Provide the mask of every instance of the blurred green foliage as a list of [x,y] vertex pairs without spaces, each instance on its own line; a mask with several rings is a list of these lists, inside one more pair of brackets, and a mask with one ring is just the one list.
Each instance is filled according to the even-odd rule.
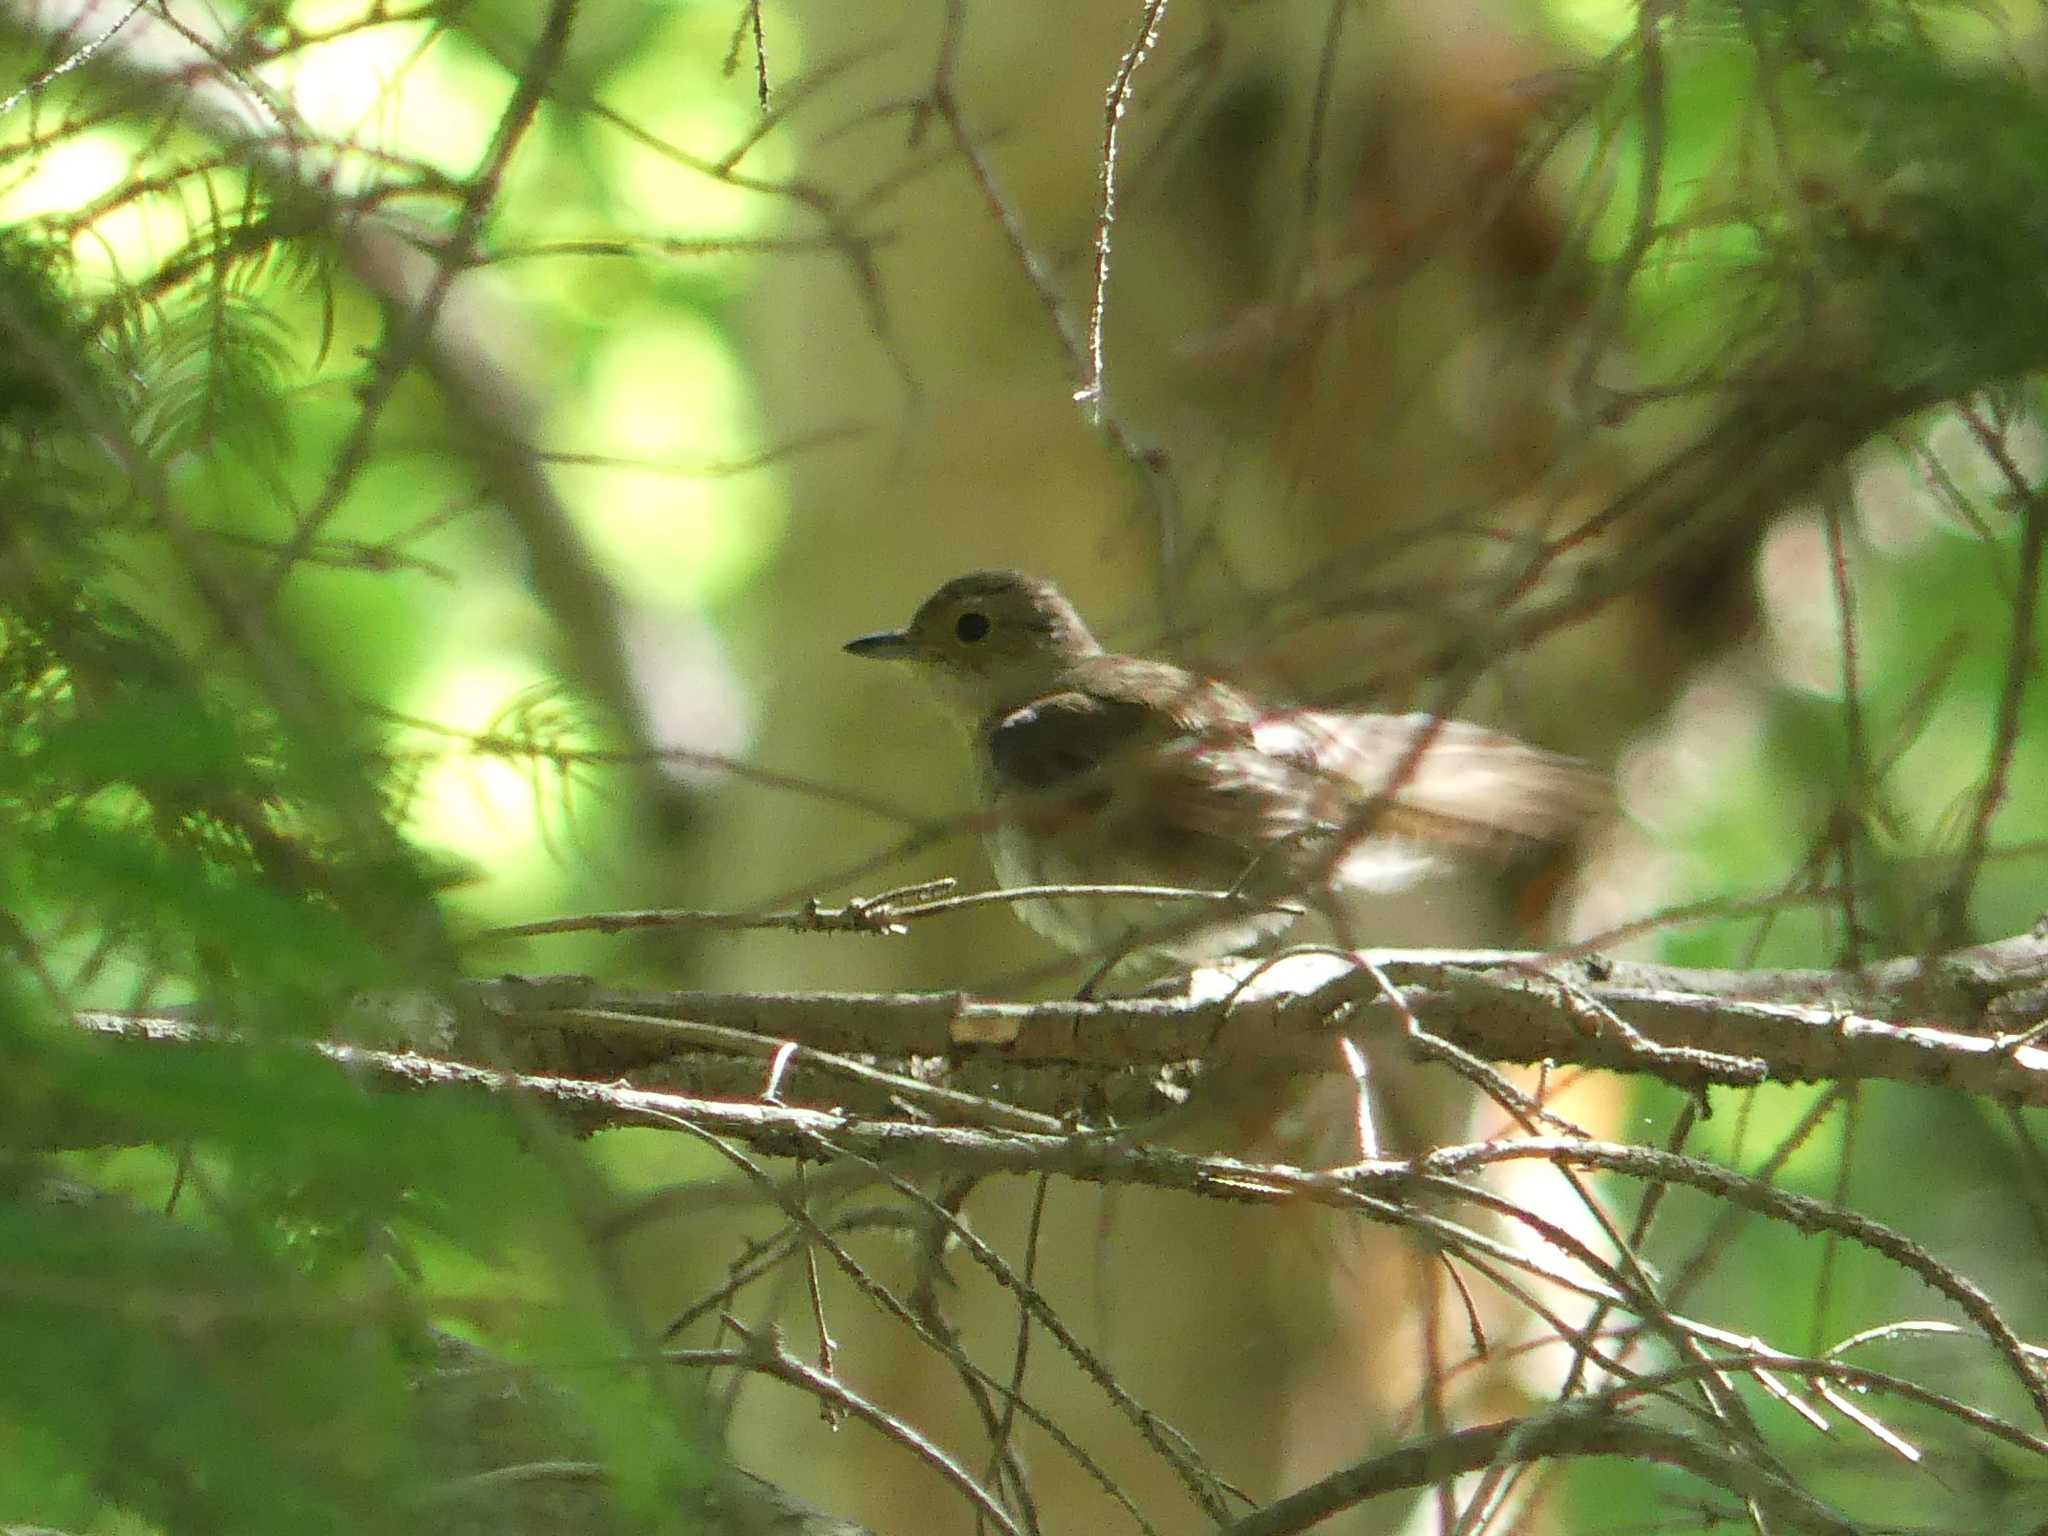
[[[298,162],[219,131],[207,92],[256,94],[227,36],[187,115],[159,57],[115,45],[42,87],[0,129],[9,227],[0,255],[0,858],[0,1353],[0,1519],[80,1531],[337,1532],[505,1528],[574,1511],[580,1529],[678,1529],[681,1495],[706,1476],[693,1417],[663,1379],[636,1370],[568,1371],[531,1399],[518,1384],[558,1360],[617,1360],[641,1349],[615,1278],[596,1263],[583,1222],[607,1198],[581,1147],[503,1107],[374,1093],[306,1045],[346,1027],[351,999],[401,990],[436,996],[458,975],[446,902],[450,857],[529,850],[529,881],[497,899],[529,902],[565,878],[535,828],[535,780],[516,767],[518,815],[464,846],[436,824],[419,776],[469,754],[461,738],[405,742],[379,710],[447,692],[515,612],[515,686],[466,705],[479,727],[550,670],[553,640],[459,448],[440,379],[404,360],[381,423],[360,414],[373,358],[404,334],[413,277],[362,264],[373,232],[398,264],[440,239],[513,81],[482,34],[500,30],[515,63],[533,44],[530,13],[381,25],[377,13],[330,7],[274,9],[246,18],[297,108],[350,97],[369,58],[416,66],[386,99],[412,126],[396,136],[304,121]],[[705,319],[723,300],[720,283],[622,283],[578,314],[549,256],[494,274],[492,302],[545,317],[565,399],[607,367],[613,343],[659,326],[701,338],[614,388],[701,396],[688,442],[591,442],[612,454],[740,458],[756,440],[735,371]],[[617,206],[572,104],[648,51],[704,34],[705,12],[620,6],[499,193],[492,221],[508,244],[616,228]],[[669,601],[700,601],[760,562],[777,529],[775,498],[756,486],[691,491],[718,510],[636,527],[625,553],[658,549]],[[239,1042],[154,1050],[78,1031],[74,1009],[178,1004]],[[504,1495],[464,1494],[460,1476],[565,1447],[592,1458],[602,1484]],[[475,1407],[437,1380],[456,1338],[477,1346]],[[600,472],[566,493],[596,536],[616,493]],[[714,61],[672,99],[731,95]],[[25,78],[43,45],[17,33],[8,57]],[[379,202],[340,211],[349,187],[375,184]],[[162,23],[144,44],[181,46]]]

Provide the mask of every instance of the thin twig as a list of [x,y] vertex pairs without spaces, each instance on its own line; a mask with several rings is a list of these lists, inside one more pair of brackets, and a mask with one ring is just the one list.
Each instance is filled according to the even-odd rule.
[[2008,662],[2000,697],[1987,776],[1965,842],[1960,864],[1943,900],[1941,934],[1947,942],[1960,943],[1969,931],[1969,900],[1988,845],[1991,825],[2005,797],[2020,729],[2022,703],[2035,669],[2037,646],[2036,628],[2044,549],[2048,544],[2048,507],[2009,454],[2001,437],[1969,405],[1957,409],[1984,451],[1992,458],[2022,508],[2023,524]]
[[1112,229],[1117,213],[1117,177],[1121,121],[1129,107],[1134,76],[1155,46],[1168,0],[1145,0],[1138,37],[1124,55],[1107,94],[1104,131],[1100,154],[1100,201],[1094,236],[1094,262],[1087,328],[1086,361],[1081,383],[1073,398],[1087,410],[1091,423],[1101,424],[1104,398],[1104,329],[1110,262]]
[[532,50],[515,72],[515,84],[478,166],[470,178],[448,238],[438,248],[433,275],[414,304],[392,303],[391,317],[367,379],[357,391],[356,419],[334,455],[325,481],[314,503],[297,519],[291,537],[266,573],[266,589],[273,596],[359,481],[374,444],[377,425],[401,383],[430,340],[456,280],[476,259],[477,244],[513,157],[532,126],[567,49],[578,0],[553,0],[546,10]]
[[41,71],[0,102],[0,117],[5,115],[54,80],[84,64],[131,21],[149,0],[133,0],[128,8],[98,34],[77,48],[56,64]]
[[1264,911],[1301,913],[1299,905],[1264,901],[1235,892],[1150,885],[1057,884],[1013,887],[951,895],[955,880],[943,877],[851,900],[839,908],[827,907],[813,899],[800,908],[771,912],[735,912],[676,909],[613,912],[552,919],[482,930],[476,939],[497,939],[592,931],[607,934],[663,927],[698,927],[725,930],[781,929],[810,933],[859,933],[898,936],[908,932],[907,923],[982,906],[1050,899],[1133,899],[1160,902],[1209,902]]
[[1659,33],[1666,0],[1642,0],[1637,9],[1636,47],[1640,77],[1639,106],[1641,133],[1639,174],[1630,237],[1602,290],[1596,315],[1586,328],[1586,338],[1571,385],[1571,396],[1583,406],[1593,400],[1598,366],[1620,327],[1630,290],[1655,241],[1668,127],[1663,53]]
[[996,1499],[967,1470],[913,1426],[852,1390],[837,1378],[808,1366],[787,1352],[775,1330],[756,1333],[728,1317],[726,1325],[746,1343],[745,1349],[679,1349],[662,1352],[661,1359],[673,1364],[697,1367],[735,1367],[771,1377],[810,1393],[832,1409],[865,1423],[912,1453],[967,1498],[977,1511],[1009,1536],[1025,1536]]

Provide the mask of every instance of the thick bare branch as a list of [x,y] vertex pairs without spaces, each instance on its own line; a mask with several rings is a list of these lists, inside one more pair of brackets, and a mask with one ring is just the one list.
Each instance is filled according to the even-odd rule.
[[[1690,1088],[1718,1082],[1884,1079],[1960,1088],[2023,1104],[2048,1104],[2048,1053],[2023,1037],[2048,1003],[2048,939],[2029,934],[1932,958],[1892,960],[1857,971],[1723,971],[1505,952],[1374,952],[1368,958],[1396,986],[1423,1028],[1472,1054],[1497,1061],[1567,1063],[1654,1075]],[[1394,1023],[1374,976],[1347,954],[1314,951],[1244,969],[1198,971],[1178,994],[1098,1001],[1005,1002],[952,994],[625,992],[582,978],[507,978],[479,984],[481,1001],[494,1024],[517,1035],[541,1029],[607,1039],[606,1073],[688,1049],[679,1023],[712,1024],[820,1050],[907,1059],[949,1057],[979,1045],[993,1093],[1014,1085],[1025,1104],[1044,1105],[1005,1070],[1076,1066],[1100,1073],[1215,1058],[1218,1042],[1257,1038],[1261,1062],[1289,1056],[1307,1070],[1326,1067],[1332,1034],[1365,1035]]]
[[[2048,1053],[2030,1033],[2048,1000],[2048,938],[2029,934],[1924,960],[1897,959],[1855,971],[1721,971],[1509,952],[1372,952],[1304,952],[1254,967],[1198,971],[1178,993],[1101,1001],[996,1002],[962,994],[732,993],[612,989],[586,977],[504,977],[472,984],[477,1008],[467,1022],[430,1015],[423,1038],[415,999],[368,1002],[343,1034],[423,1041],[446,1062],[404,1057],[398,1075],[425,1082],[481,1059],[555,1079],[614,1079],[626,1073],[688,1094],[812,1105],[936,1121],[1044,1130],[1044,1114],[1117,1119],[1170,1107],[1191,1062],[1223,1075],[1327,1071],[1332,1038],[1417,1027],[1471,1055],[1500,1062],[1569,1064],[1650,1075],[1695,1090],[1719,1083],[1878,1079],[1962,1089],[2018,1105],[2048,1105]],[[193,1018],[174,1012],[157,1018],[93,1013],[80,1021],[95,1031],[170,1042],[205,1038]],[[619,1122],[598,1100],[576,1117],[593,1125]],[[1399,1017],[1382,980],[1398,988]]]

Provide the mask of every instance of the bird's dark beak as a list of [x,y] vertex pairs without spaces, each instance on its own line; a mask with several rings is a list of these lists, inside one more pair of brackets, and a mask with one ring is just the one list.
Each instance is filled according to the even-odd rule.
[[866,635],[846,643],[843,648],[848,654],[875,659],[907,659],[913,655],[913,647],[908,633],[901,631],[889,631]]

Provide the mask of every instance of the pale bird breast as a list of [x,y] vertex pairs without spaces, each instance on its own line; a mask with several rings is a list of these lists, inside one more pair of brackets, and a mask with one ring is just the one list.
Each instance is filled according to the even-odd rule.
[[[1106,868],[1098,850],[1067,836],[1049,836],[1016,824],[1001,824],[986,835],[985,842],[999,885],[1009,889],[1043,885],[1135,884],[1177,885],[1173,875],[1128,863]],[[1027,900],[1011,904],[1018,917],[1036,932],[1069,953],[1104,956],[1126,943],[1134,932],[1195,918],[1200,914],[1184,904],[1081,896]],[[1247,951],[1288,928],[1294,920],[1291,914],[1236,911],[1145,947],[1185,962],[1196,963]]]

